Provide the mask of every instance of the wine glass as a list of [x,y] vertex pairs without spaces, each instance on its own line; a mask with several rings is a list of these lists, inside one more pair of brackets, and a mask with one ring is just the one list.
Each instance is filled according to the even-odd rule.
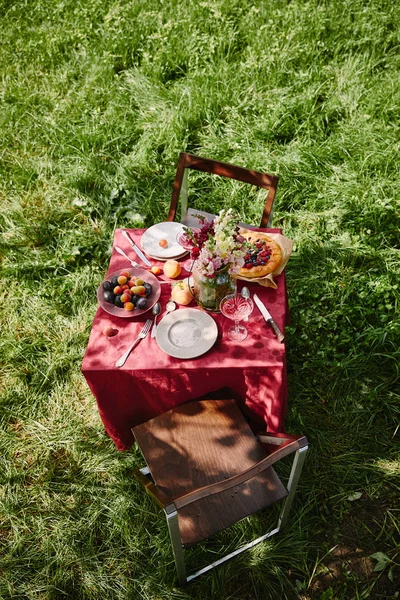
[[220,309],[223,315],[228,318],[233,320],[234,324],[228,329],[227,334],[231,340],[239,342],[245,340],[248,333],[246,327],[238,323],[251,314],[254,306],[253,301],[249,298],[245,298],[239,293],[234,294],[229,294],[223,298],[220,304]]
[[[187,235],[184,229],[177,234],[176,239],[179,245],[190,252],[192,251],[195,246],[191,238]],[[186,260],[182,264],[183,268],[189,273],[191,272],[193,265],[194,259],[192,255],[191,258]],[[193,229],[194,232],[198,230]]]

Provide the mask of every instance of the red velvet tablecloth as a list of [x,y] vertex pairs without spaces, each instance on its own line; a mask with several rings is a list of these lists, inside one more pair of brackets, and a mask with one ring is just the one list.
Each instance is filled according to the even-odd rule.
[[[98,409],[106,431],[120,451],[130,448],[134,441],[130,428],[187,401],[210,394],[222,389],[241,404],[244,411],[256,426],[264,425],[272,432],[284,431],[287,391],[285,344],[278,342],[270,325],[266,323],[256,306],[249,318],[247,339],[239,343],[231,341],[225,333],[232,322],[219,313],[211,313],[218,326],[218,337],[214,347],[204,355],[194,359],[184,360],[171,357],[163,352],[158,346],[156,340],[148,335],[133,351],[123,367],[115,368],[115,362],[135,338],[141,329],[146,318],[152,317],[151,311],[138,317],[124,318],[112,316],[99,307],[96,313],[82,366],[82,372],[97,401]],[[285,277],[284,273],[276,278],[277,289],[264,288],[257,284],[247,283],[252,295],[256,291],[283,332],[288,316]],[[142,264],[118,228],[115,233],[114,244],[121,247],[132,259]],[[108,273],[131,267],[126,259],[113,250]],[[171,292],[171,286],[162,284],[160,301],[163,313]],[[110,325],[119,331],[115,337],[105,337],[101,331]],[[131,235],[139,245],[143,230],[130,230]],[[266,231],[280,233],[279,229],[270,229]],[[153,264],[162,266],[161,262],[150,260]],[[238,281],[239,292],[244,282]],[[159,280],[168,280],[163,274]],[[181,277],[187,274],[183,270]]]

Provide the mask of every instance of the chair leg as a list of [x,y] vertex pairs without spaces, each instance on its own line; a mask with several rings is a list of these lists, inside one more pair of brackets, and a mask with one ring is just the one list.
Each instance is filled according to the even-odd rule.
[[180,585],[187,583],[186,572],[184,557],[184,549],[182,545],[180,536],[177,511],[175,510],[168,511],[168,507],[166,507],[165,511],[170,538],[175,561],[178,579]]
[[278,530],[284,527],[287,523],[288,517],[293,501],[297,486],[305,459],[306,453],[308,449],[308,445],[296,451],[287,487],[289,494],[284,501],[284,502],[278,521]]

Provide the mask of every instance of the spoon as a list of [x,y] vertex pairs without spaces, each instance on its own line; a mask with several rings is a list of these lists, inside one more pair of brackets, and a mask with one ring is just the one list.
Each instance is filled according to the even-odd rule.
[[[248,299],[251,297],[250,290],[245,286],[244,286],[241,291],[241,293],[242,297]],[[247,315],[243,320],[247,322],[249,319],[249,317]]]
[[166,316],[171,312],[175,310],[177,305],[176,305],[175,301],[174,301],[170,299],[167,303],[166,306],[166,312],[164,316]]
[[157,325],[156,323],[157,317],[160,313],[161,311],[161,306],[159,302],[156,302],[152,309],[152,313],[154,316],[154,321],[152,329],[151,336],[153,339],[156,335]]
[[160,321],[171,312],[175,310],[177,308],[177,304],[172,300],[171,299],[167,302],[166,307],[166,311],[165,313],[160,320]]

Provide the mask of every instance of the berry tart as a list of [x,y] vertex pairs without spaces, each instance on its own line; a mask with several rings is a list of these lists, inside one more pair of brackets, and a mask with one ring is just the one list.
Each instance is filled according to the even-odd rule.
[[250,279],[253,278],[261,278],[275,271],[282,261],[282,250],[277,242],[264,233],[255,231],[240,234],[249,242],[250,247],[244,259],[245,263],[238,273],[239,276]]

